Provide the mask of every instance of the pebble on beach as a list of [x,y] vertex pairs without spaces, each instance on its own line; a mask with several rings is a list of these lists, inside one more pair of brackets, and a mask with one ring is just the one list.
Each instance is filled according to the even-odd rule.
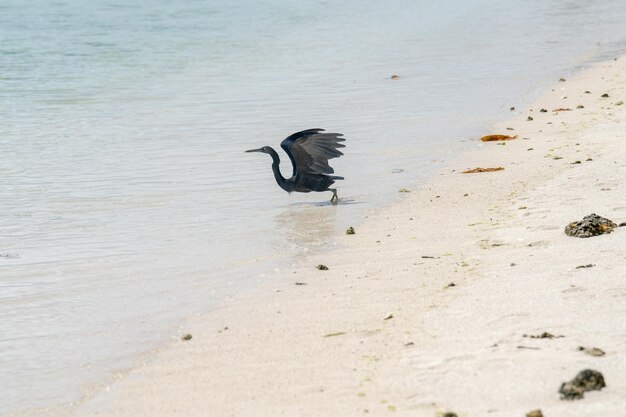
[[353,227],[349,227],[346,231],[346,234],[349,235],[354,235],[355,233],[355,231]]
[[190,334],[184,334],[181,338],[181,340],[186,341],[188,341],[192,339],[192,335]]
[[591,356],[597,356],[595,357],[604,356],[605,352],[601,349],[594,347],[588,348],[583,346],[579,346],[577,350],[585,353]]
[[591,215],[586,216],[580,221],[571,222],[565,227],[564,231],[566,235],[573,237],[586,238],[612,232],[617,226],[615,223],[610,220],[592,213]]
[[575,378],[568,382],[562,383],[559,392],[562,400],[572,400],[584,398],[584,392],[596,390],[600,390],[606,386],[603,375],[599,372],[591,369],[586,369],[578,373]]
[[326,265],[320,264],[316,267],[319,270],[327,270],[329,269]]
[[543,417],[543,415],[540,409],[536,409],[538,410],[533,410],[527,413],[526,412],[526,417]]

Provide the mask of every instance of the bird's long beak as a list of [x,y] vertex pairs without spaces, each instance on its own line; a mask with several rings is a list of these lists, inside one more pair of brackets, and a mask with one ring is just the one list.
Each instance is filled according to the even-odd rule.
[[254,152],[262,152],[262,148],[258,148],[260,149],[252,149],[244,151],[247,153]]

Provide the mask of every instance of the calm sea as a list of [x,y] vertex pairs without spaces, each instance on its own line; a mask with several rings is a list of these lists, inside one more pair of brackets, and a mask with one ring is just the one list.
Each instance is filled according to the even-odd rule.
[[[170,339],[184,316],[203,311],[313,252],[333,247],[334,237],[372,211],[396,200],[398,188],[412,188],[466,146],[495,120],[506,117],[511,106],[521,107],[557,79],[591,62],[624,52],[626,41],[626,10],[623,0],[426,1],[422,0],[207,0],[168,1],[164,0],[0,0],[0,414],[19,413],[75,402],[89,389],[98,389],[113,373],[131,366],[137,355]],[[267,155],[242,153],[245,149],[277,144],[291,132],[315,126],[346,134],[346,156],[334,162],[337,174],[347,177],[338,187],[342,205],[327,205],[330,194],[288,195],[275,186]]]

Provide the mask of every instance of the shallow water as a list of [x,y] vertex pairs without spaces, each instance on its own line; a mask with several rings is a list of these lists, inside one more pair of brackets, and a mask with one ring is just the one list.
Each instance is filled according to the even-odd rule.
[[[333,237],[371,211],[396,199],[398,188],[412,188],[487,129],[490,122],[507,116],[510,106],[522,107],[532,96],[582,65],[623,52],[626,41],[626,11],[621,1],[451,1],[443,4],[427,1],[253,1],[225,2],[145,0],[138,2],[60,0],[4,1],[0,3],[0,318],[0,414],[77,401],[87,386],[98,387],[114,372],[131,365],[133,357],[166,339],[183,316],[209,309],[217,302],[317,250],[332,248]],[[242,153],[247,148],[278,144],[293,131],[319,126],[346,134],[345,157],[332,161],[337,173],[347,178],[338,186],[343,205],[329,206],[330,193],[289,196],[275,185],[267,155]]]

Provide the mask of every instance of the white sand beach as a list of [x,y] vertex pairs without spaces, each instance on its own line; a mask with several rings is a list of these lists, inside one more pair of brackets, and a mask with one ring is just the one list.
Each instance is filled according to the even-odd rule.
[[[613,233],[584,239],[565,236],[564,226],[594,212],[617,223],[626,222],[626,104],[626,57],[595,65],[574,77],[558,82],[529,108],[516,108],[511,119],[494,126],[487,134],[518,135],[515,141],[482,143],[476,137],[476,147],[445,167],[430,184],[403,194],[401,201],[360,223],[355,218],[355,235],[337,234],[335,250],[308,259],[251,292],[241,295],[210,313],[191,319],[180,332],[193,334],[191,341],[178,340],[146,358],[144,363],[76,409],[79,416],[213,416],[261,417],[292,416],[430,416],[449,411],[461,416],[521,416],[539,408],[545,416],[621,416],[626,411],[626,227],[617,227]],[[559,386],[585,368],[603,373],[607,387],[586,393],[582,400],[566,401],[559,399]],[[468,174],[460,171],[473,168],[504,167],[502,171]],[[605,356],[590,356],[578,347],[603,349]],[[548,331],[555,338],[530,338]],[[328,270],[316,270],[317,264],[327,265]]]

